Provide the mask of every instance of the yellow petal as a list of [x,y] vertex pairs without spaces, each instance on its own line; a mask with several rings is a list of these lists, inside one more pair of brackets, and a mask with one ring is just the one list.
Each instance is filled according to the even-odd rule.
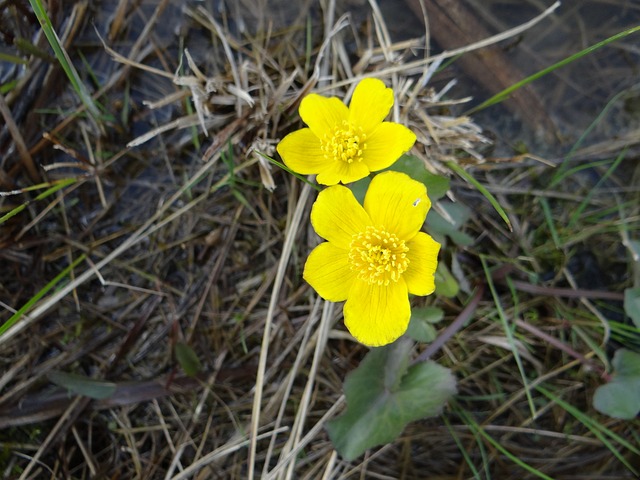
[[323,139],[326,134],[332,136],[337,125],[342,125],[343,121],[347,120],[349,115],[348,109],[344,103],[336,97],[326,97],[316,94],[308,94],[301,102],[299,113],[302,119],[319,139]]
[[416,295],[428,295],[434,292],[435,289],[434,276],[437,266],[438,253],[441,245],[431,238],[427,233],[419,232],[411,241],[407,242],[408,251],[407,256],[409,263],[407,270],[403,273],[403,277],[406,282],[409,293]]
[[325,168],[328,162],[325,157],[321,149],[320,140],[308,127],[291,133],[284,137],[277,146],[277,150],[284,162],[291,170],[304,175],[311,174],[315,174]]
[[317,246],[310,254],[307,260],[304,268],[303,277],[318,293],[322,298],[334,302],[345,301],[348,293],[355,278],[355,274],[350,268],[347,250],[341,249],[328,242],[324,242]]
[[385,86],[381,80],[372,78],[366,78],[359,82],[354,91],[349,108],[349,120],[352,124],[360,126],[367,134],[383,121],[388,114],[394,102],[393,91]]
[[345,184],[357,181],[369,175],[370,171],[366,164],[363,162],[356,162],[348,163],[341,161],[334,161],[330,163],[327,163],[316,179],[317,182],[324,185],[334,185],[338,183],[343,183]]
[[366,144],[366,148],[363,154],[363,160],[368,166],[371,171],[376,171],[384,169],[390,166],[404,153],[410,150],[416,140],[415,134],[405,126],[396,123],[388,122],[383,122],[367,137]]
[[375,347],[385,345],[394,341],[407,331],[410,317],[410,307],[406,283],[402,279],[397,282],[393,282],[386,286],[373,285],[359,280],[354,281],[344,308],[344,318],[346,327],[358,341],[368,346]]
[[327,188],[320,192],[312,208],[310,217],[312,225],[319,236],[332,243],[337,247],[345,250],[349,248],[353,235],[364,230],[371,222],[363,207],[359,204],[350,190],[344,186],[336,185]]
[[412,239],[419,231],[424,222],[431,203],[426,194],[426,187],[421,183],[400,172],[388,171],[375,176],[370,185],[365,197],[364,206],[374,225],[383,227],[387,232],[396,234],[399,239],[407,241]]

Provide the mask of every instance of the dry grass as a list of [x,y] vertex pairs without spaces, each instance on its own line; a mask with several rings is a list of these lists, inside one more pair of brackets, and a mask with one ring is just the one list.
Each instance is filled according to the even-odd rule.
[[[454,53],[428,56],[424,38],[394,43],[376,1],[343,15],[333,2],[303,2],[283,8],[245,1],[217,10],[199,4],[182,8],[163,0],[134,6],[122,0],[113,12],[98,11],[92,23],[84,10],[70,18],[61,37],[71,53],[86,57],[84,75],[103,114],[99,127],[89,121],[53,64],[36,58],[16,86],[4,98],[16,129],[2,128],[0,144],[14,142],[18,151],[7,155],[1,164],[0,191],[15,192],[43,177],[48,183],[71,177],[75,182],[31,204],[0,226],[0,320],[5,321],[75,259],[87,256],[0,338],[0,434],[3,478],[474,478],[535,478],[511,457],[552,478],[633,478],[621,458],[640,468],[640,461],[613,436],[638,444],[637,422],[615,421],[595,413],[589,402],[608,365],[608,355],[616,345],[639,348],[638,331],[625,336],[619,298],[598,299],[603,290],[619,293],[629,285],[634,264],[619,240],[637,237],[638,191],[627,179],[639,175],[633,159],[623,163],[602,186],[596,182],[613,162],[597,164],[586,175],[566,174],[570,187],[550,186],[557,173],[546,164],[521,157],[486,162],[481,152],[490,141],[475,122],[458,114],[464,101],[450,98],[453,85],[438,69]],[[509,213],[515,230],[510,233],[479,193],[462,181],[454,181],[450,198],[474,207],[474,215],[466,229],[476,240],[468,249],[449,243],[441,260],[452,266],[461,285],[486,284],[487,290],[471,321],[439,351],[438,361],[455,370],[461,392],[442,417],[411,424],[396,443],[371,451],[354,463],[343,462],[333,449],[322,426],[343,409],[342,384],[367,351],[352,340],[341,324],[341,308],[318,299],[300,277],[306,254],[318,242],[307,221],[314,189],[260,159],[256,151],[272,155],[278,139],[299,125],[296,105],[309,90],[348,97],[358,79],[372,74],[384,79],[397,92],[394,120],[408,124],[419,137],[413,152],[435,173],[449,173],[445,162],[454,161],[470,167]],[[60,370],[116,383],[114,395],[94,401],[52,386],[47,375]],[[198,377],[186,377],[175,358],[175,344],[188,344],[203,365]],[[462,311],[471,291],[463,289],[456,298],[429,299],[445,310],[448,324]],[[2,215],[35,196],[26,191],[0,197]],[[17,6],[11,19],[19,29],[36,28]],[[573,159],[594,158],[612,144],[600,144],[602,150],[577,152]],[[585,415],[578,417],[544,392],[549,391]],[[505,324],[520,345],[516,356],[507,339]],[[606,427],[604,441],[585,418]],[[61,28],[64,12],[52,12],[52,22]],[[43,167],[34,173],[33,159]]]

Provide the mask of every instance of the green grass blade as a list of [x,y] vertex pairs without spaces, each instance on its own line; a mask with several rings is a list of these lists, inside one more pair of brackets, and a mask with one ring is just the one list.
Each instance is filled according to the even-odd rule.
[[[525,371],[513,334],[512,330],[508,322],[506,314],[502,305],[493,281],[491,273],[487,265],[484,255],[480,255],[481,262],[487,281],[487,283],[491,292],[498,315],[501,321],[504,332],[510,346],[522,380],[532,417],[535,418],[537,414],[533,399],[531,395],[531,391]],[[511,292],[515,297],[515,290],[509,282]]]
[[13,80],[4,84],[0,84],[0,94],[4,95],[6,94],[15,88],[18,83],[18,81],[17,80]]
[[615,446],[609,441],[608,437],[620,444],[636,455],[640,455],[640,450],[627,441],[581,411],[552,393],[541,386],[536,386],[537,390],[564,409],[587,427],[613,454],[624,466],[636,475],[638,475],[638,471],[629,463]]
[[29,204],[29,202],[26,202],[16,207],[1,217],[0,218],[0,225],[14,216],[18,214],[24,210]]
[[554,244],[557,249],[560,249],[561,242],[554,221],[550,206],[548,200],[544,197],[539,197],[539,202],[542,208],[542,211]]
[[[37,196],[34,201],[38,201],[43,199],[63,188],[76,182],[78,180],[75,178],[71,178],[69,179],[65,179],[53,184],[52,186]],[[9,219],[24,210],[32,201],[27,201],[8,212],[0,218],[0,226]],[[48,184],[39,184],[39,185],[26,188],[22,191],[27,191],[32,190],[38,188],[42,188],[42,186]]]
[[462,409],[458,409],[458,412],[474,434],[478,434],[482,437],[511,461],[525,470],[539,478],[546,480],[553,480],[553,478],[546,475],[523,461],[504,447],[490,435]]
[[591,162],[577,164],[575,167],[568,168],[564,168],[560,167],[562,171],[555,174],[549,185],[548,189],[553,188],[567,178],[581,171],[599,167],[601,166],[608,165],[611,159],[607,159],[605,160],[599,160]]
[[47,62],[54,62],[55,58],[46,51],[36,46],[25,38],[18,37],[14,39],[14,44],[21,53],[33,56],[44,60]]
[[[595,128],[603,121],[611,108],[618,103],[618,100],[622,97],[629,94],[629,91],[623,90],[611,98],[607,103],[602,110],[580,136],[578,140],[574,144],[566,155],[554,174],[548,188],[550,189],[554,187],[573,171],[569,166],[569,161]],[[580,168],[587,168],[589,167],[583,166]]]
[[[607,371],[611,368],[610,364],[610,360],[607,355],[604,349],[599,345],[597,341],[592,338],[581,326],[575,324],[571,326],[571,330],[585,343],[594,353],[606,367]],[[597,321],[602,324],[601,320],[596,318],[594,321]],[[603,334],[608,336],[608,331]],[[605,327],[609,328],[611,327],[607,324]]]
[[610,167],[599,179],[595,186],[589,190],[580,204],[572,214],[568,226],[570,229],[575,227],[582,213],[589,203],[594,194],[598,191],[598,189],[611,175],[625,158],[628,149],[623,149]]
[[446,417],[447,416],[443,416],[442,418],[449,432],[465,461],[465,462],[471,471],[475,479],[479,479],[482,478],[479,473],[474,464],[461,440],[458,435],[452,427]]
[[67,53],[64,49],[42,4],[41,0],[29,0],[32,7],[48,41],[52,48],[57,59],[67,76],[77,94],[95,121],[98,122],[100,117],[100,113],[91,96],[82,82],[77,71],[73,65]]
[[9,63],[20,64],[24,65],[28,63],[25,59],[19,57],[8,53],[0,52],[0,61]]
[[507,225],[510,231],[513,231],[511,223],[506,213],[497,200],[483,185],[456,163],[449,160],[446,165],[457,174],[475,187],[487,199]]
[[52,280],[48,283],[30,299],[3,324],[0,327],[0,336],[1,336],[16,323],[17,323],[22,316],[45,295],[66,277],[67,277],[72,270],[80,263],[86,259],[86,255],[82,254]]
[[503,101],[509,97],[513,92],[530,83],[546,75],[587,55],[600,48],[636,32],[640,30],[640,26],[636,26],[619,33],[586,48],[520,81],[498,93],[465,113],[467,115],[478,112],[483,109]]

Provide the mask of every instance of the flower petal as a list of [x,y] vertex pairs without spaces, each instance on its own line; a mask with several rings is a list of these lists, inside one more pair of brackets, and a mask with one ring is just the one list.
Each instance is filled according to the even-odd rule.
[[404,153],[410,150],[416,140],[416,135],[409,129],[403,125],[390,122],[383,122],[367,137],[366,144],[366,148],[363,154],[363,160],[368,166],[371,171],[376,171],[384,169],[390,166]]
[[318,175],[316,179],[317,182],[324,185],[334,185],[338,183],[343,183],[345,184],[357,181],[369,175],[370,171],[367,165],[363,162],[358,162],[348,163],[341,161],[333,161],[335,162],[328,163]]
[[423,184],[400,172],[388,171],[375,176],[370,185],[365,197],[364,206],[374,225],[383,227],[387,232],[396,234],[399,238],[406,241],[410,240],[418,233],[424,222],[431,203],[426,193],[426,188]]
[[334,302],[345,301],[349,291],[355,278],[355,274],[350,267],[347,250],[341,249],[328,242],[324,242],[317,246],[310,254],[306,261],[303,274],[303,278],[315,289],[322,298]]
[[441,245],[426,233],[419,232],[414,238],[407,243],[409,264],[402,277],[406,282],[409,293],[416,295],[428,295],[434,292],[435,288],[434,277],[437,266],[438,255]]
[[373,78],[365,78],[359,82],[354,91],[349,108],[349,120],[352,124],[360,126],[367,134],[383,121],[388,114],[394,102],[393,91],[385,86],[381,80]]
[[357,280],[354,281],[344,308],[344,317],[345,325],[353,336],[360,342],[368,346],[375,347],[385,345],[392,342],[405,333],[408,327],[410,316],[410,307],[406,283],[402,279],[397,282],[393,282],[386,286],[380,286]]
[[366,226],[371,224],[370,218],[349,189],[340,185],[334,185],[321,191],[311,210],[311,222],[317,234],[337,247],[345,250],[349,248],[353,235],[366,229]]
[[348,120],[349,115],[349,111],[347,107],[341,100],[336,97],[326,97],[316,94],[309,94],[302,99],[299,110],[300,117],[310,128],[319,139],[323,139],[326,134],[332,136],[337,125],[342,125],[343,121]]
[[292,170],[300,174],[315,174],[326,168],[328,162],[321,149],[320,141],[316,135],[308,128],[303,128],[287,135],[281,140],[277,146],[277,150],[286,165]]

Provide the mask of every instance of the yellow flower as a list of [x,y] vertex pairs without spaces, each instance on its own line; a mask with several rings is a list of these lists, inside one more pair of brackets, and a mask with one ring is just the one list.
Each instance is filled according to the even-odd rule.
[[354,182],[367,176],[370,172],[386,169],[415,144],[416,136],[406,127],[396,123],[383,121],[388,114],[394,102],[393,91],[380,80],[369,78],[361,81],[356,87],[349,107],[336,97],[327,98],[317,94],[309,94],[302,100],[299,110],[300,116],[308,127],[288,134],[277,146],[277,150],[286,165],[292,170],[301,174],[317,174],[316,181],[321,184],[331,185]]
[[344,306],[344,319],[346,327],[357,340],[368,346],[380,346],[393,342],[407,330],[410,314],[408,294],[429,295],[435,290],[434,277],[440,245],[427,234],[420,231],[431,204],[424,185],[399,172],[390,171],[375,175],[365,196],[364,207],[358,203],[351,191],[343,186],[331,186],[320,192],[311,212],[311,221],[316,233],[327,241],[317,246],[308,257],[304,270],[304,278],[324,299],[336,302],[347,300]]

